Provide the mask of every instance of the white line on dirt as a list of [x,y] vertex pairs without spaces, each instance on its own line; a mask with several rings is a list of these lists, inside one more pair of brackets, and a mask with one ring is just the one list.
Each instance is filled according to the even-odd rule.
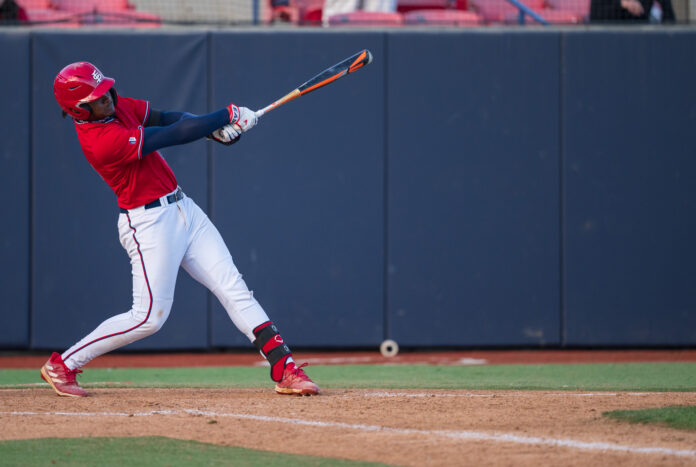
[[[498,397],[537,397],[541,396],[550,397],[615,397],[619,395],[618,393],[536,393],[532,394],[522,393],[518,394],[514,393],[498,393],[494,394],[478,393],[463,393],[459,394],[439,393],[416,393],[394,392],[369,392],[358,395],[365,397],[412,397],[416,398],[459,397],[473,398],[478,397],[485,397],[489,398]],[[651,394],[662,394],[660,393],[622,393],[622,395],[631,396],[647,396]]]
[[0,412],[0,415],[79,416],[109,416],[132,417],[160,415],[199,415],[213,417],[226,417],[267,422],[327,428],[338,428],[368,432],[378,432],[405,435],[421,435],[427,437],[437,437],[458,440],[485,441],[570,448],[588,451],[610,451],[637,454],[653,454],[683,457],[696,458],[696,450],[682,450],[659,447],[641,447],[602,442],[587,442],[570,439],[522,436],[511,433],[489,433],[464,430],[460,431],[448,430],[427,430],[396,428],[376,425],[350,424],[341,422],[331,422],[266,416],[249,414],[223,413],[190,409],[181,410],[161,410],[135,413],[115,412],[40,412],[24,411]]
[[[80,383],[80,386],[89,387],[118,386],[129,386],[133,384],[132,382],[124,381],[106,381],[102,382],[94,382]],[[36,383],[30,383],[14,384],[0,385],[0,389],[7,389],[26,388],[41,387],[50,388],[49,384],[45,382],[38,382]]]

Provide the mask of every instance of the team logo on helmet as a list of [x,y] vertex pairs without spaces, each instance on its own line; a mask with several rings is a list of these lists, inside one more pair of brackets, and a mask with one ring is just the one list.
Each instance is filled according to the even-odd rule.
[[96,69],[94,69],[92,73],[92,76],[94,80],[98,83],[102,83],[101,82],[103,79],[103,75]]

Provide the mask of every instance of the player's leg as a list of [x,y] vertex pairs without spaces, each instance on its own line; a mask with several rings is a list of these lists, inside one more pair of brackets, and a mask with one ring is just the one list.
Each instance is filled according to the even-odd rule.
[[171,309],[179,266],[186,249],[186,226],[174,205],[146,210],[139,210],[121,214],[119,218],[119,234],[122,245],[130,257],[133,281],[133,302],[131,310],[106,320],[91,333],[63,354],[64,359],[68,367],[75,368],[81,367],[93,358],[152,334],[160,329],[168,317]]
[[292,360],[292,354],[266,313],[250,291],[234,263],[232,257],[219,232],[206,215],[193,201],[188,198],[182,201],[183,210],[190,222],[191,241],[181,266],[195,279],[211,290],[219,300],[235,325],[259,350],[271,365],[271,378],[278,383],[275,388],[279,393],[310,394],[317,394],[319,389]]
[[[170,313],[179,265],[186,249],[186,236],[185,225],[175,206],[142,210],[119,215],[119,231],[121,243],[131,259],[133,282],[133,304],[130,311],[109,318],[61,355],[54,353],[41,371],[43,377],[62,395],[85,395],[81,389],[76,389],[75,371],[96,357],[152,334],[161,328]],[[57,375],[54,379],[50,373]]]

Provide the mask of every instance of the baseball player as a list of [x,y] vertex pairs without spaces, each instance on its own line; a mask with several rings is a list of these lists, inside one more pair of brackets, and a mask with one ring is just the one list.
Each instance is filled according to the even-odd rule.
[[75,380],[81,368],[92,359],[152,334],[160,329],[170,313],[178,271],[181,266],[195,279],[212,291],[221,302],[236,327],[249,338],[270,364],[271,379],[276,382],[275,391],[280,394],[316,395],[320,388],[301,370],[307,363],[297,366],[277,329],[247,287],[218,231],[203,211],[180,189],[172,170],[157,150],[207,137],[223,144],[232,144],[258,122],[253,110],[233,104],[200,117],[186,112],[153,110],[149,102],[118,95],[113,87],[116,80],[104,76],[91,62],[77,62],[64,67],[54,79],[54,95],[64,114],[72,117],[80,144],[88,161],[115,192],[120,210],[118,221],[119,238],[131,261],[133,285],[133,304],[129,311],[109,318],[62,354],[54,353],[41,369],[41,375],[60,396],[84,397],[88,394]]

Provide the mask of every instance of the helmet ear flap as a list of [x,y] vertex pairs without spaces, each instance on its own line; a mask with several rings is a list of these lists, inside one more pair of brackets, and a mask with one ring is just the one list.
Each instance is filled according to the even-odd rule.
[[77,107],[86,111],[89,112],[89,116],[82,118],[81,119],[81,120],[85,120],[91,116],[93,112],[91,106],[87,103],[82,103],[77,105]]
[[111,88],[110,88],[108,92],[110,93],[113,103],[114,107],[116,107],[117,103],[118,96],[117,93],[113,87]]

